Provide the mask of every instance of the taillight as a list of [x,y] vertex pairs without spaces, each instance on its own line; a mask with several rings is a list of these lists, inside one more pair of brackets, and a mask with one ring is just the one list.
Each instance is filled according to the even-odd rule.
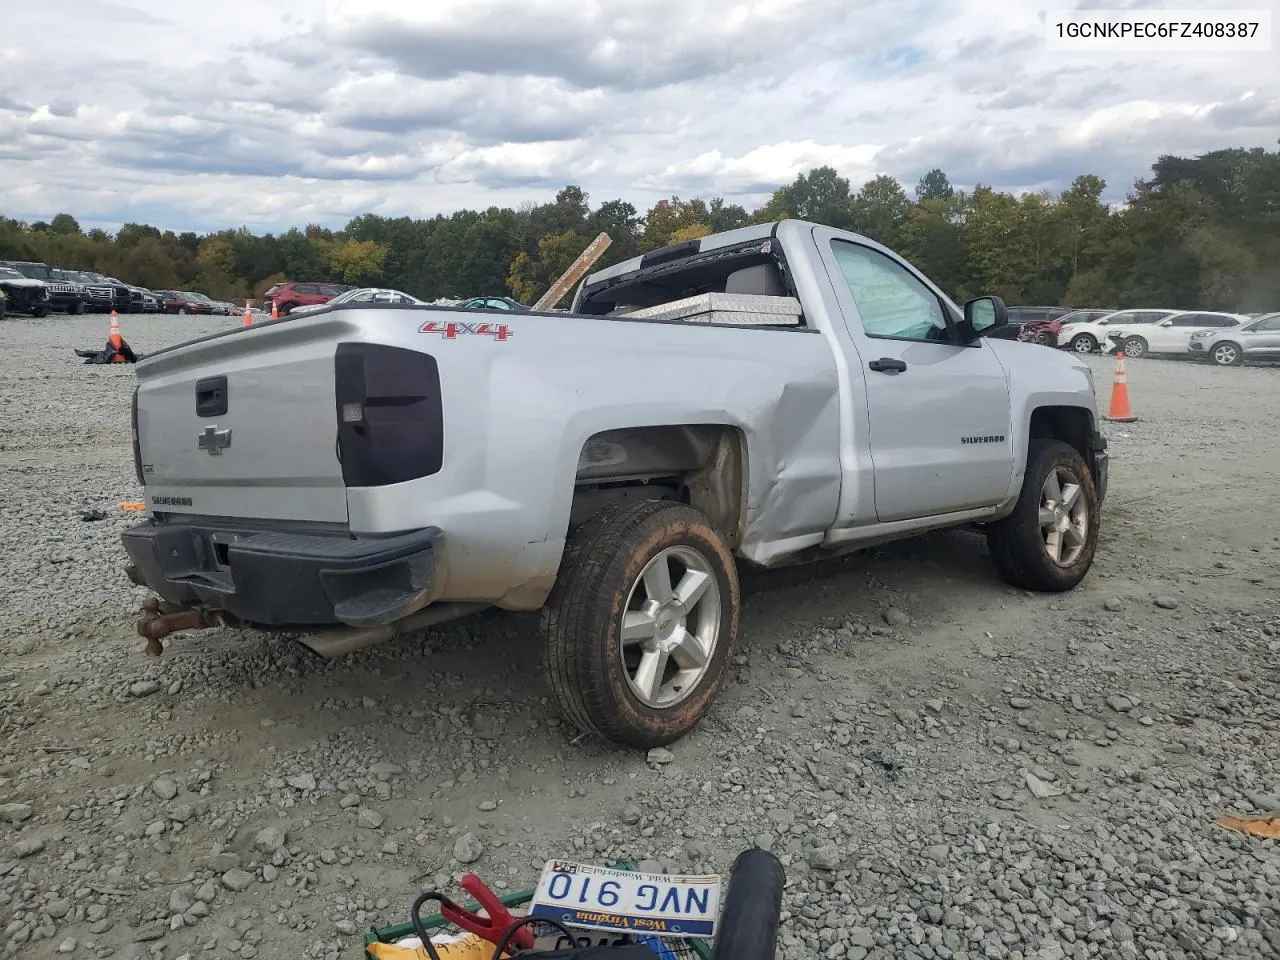
[[416,351],[377,344],[343,343],[337,346],[335,361],[335,381],[338,452],[345,485],[360,487],[394,484],[435,474],[441,469],[443,454],[443,417],[438,368],[434,357]]
[[132,395],[131,406],[131,430],[132,448],[136,477],[139,485],[145,486],[140,448],[140,443],[138,419],[138,400],[139,388],[135,387]]

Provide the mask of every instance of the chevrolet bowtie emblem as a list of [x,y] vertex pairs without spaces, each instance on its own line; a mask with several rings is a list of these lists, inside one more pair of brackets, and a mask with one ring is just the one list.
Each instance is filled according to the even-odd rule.
[[219,431],[215,424],[205,428],[204,432],[198,436],[198,448],[206,451],[211,455],[220,455],[222,451],[231,445],[231,428]]

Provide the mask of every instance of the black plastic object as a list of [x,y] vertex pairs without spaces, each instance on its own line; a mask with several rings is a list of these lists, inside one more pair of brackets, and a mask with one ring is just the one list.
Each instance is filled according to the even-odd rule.
[[398,483],[433,475],[441,469],[444,445],[444,426],[439,372],[435,358],[419,351],[372,343],[340,343],[335,355],[335,388],[338,447],[344,482],[349,487],[374,487]]
[[907,369],[907,365],[903,360],[892,358],[882,358],[870,361],[868,365],[871,370],[877,372],[902,372]]
[[228,385],[226,376],[217,376],[198,380],[195,386],[196,398],[196,412],[199,417],[206,418],[222,416],[228,413]]
[[714,945],[713,960],[774,960],[781,909],[785,872],[779,860],[771,853],[757,848],[742,852],[734,862]]
[[122,533],[124,547],[144,583],[167,601],[184,607],[202,603],[228,612],[244,622],[268,626],[323,625],[342,622],[368,626],[392,622],[410,613],[435,584],[439,528],[432,527],[388,537],[356,539],[342,536],[306,535],[268,531],[143,522]]

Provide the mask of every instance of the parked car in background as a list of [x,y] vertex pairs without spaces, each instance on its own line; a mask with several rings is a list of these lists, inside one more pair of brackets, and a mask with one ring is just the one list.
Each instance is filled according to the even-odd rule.
[[49,308],[53,311],[59,311],[74,315],[82,313],[89,306],[90,298],[84,285],[70,278],[67,273],[42,262],[18,261],[0,261],[0,266],[8,267],[31,279],[37,279],[44,282],[49,295]]
[[114,285],[125,288],[127,295],[126,305],[123,309],[117,307],[117,312],[142,313],[145,309],[145,300],[143,288],[128,284],[116,278],[108,277],[107,280]]
[[1264,315],[1233,328],[1202,330],[1191,333],[1187,354],[1196,359],[1206,359],[1218,365],[1240,365],[1247,359],[1280,359],[1280,312]]
[[292,313],[297,314],[316,311],[325,307],[346,304],[373,303],[387,303],[405,306],[418,305],[426,305],[426,302],[401,291],[385,288],[353,288],[336,296],[324,304],[306,305],[295,308]]
[[1128,309],[1115,312],[1091,321],[1063,324],[1058,333],[1058,346],[1068,348],[1077,353],[1096,353],[1106,341],[1106,335],[1110,327],[1122,325],[1134,326],[1152,324],[1181,311],[1170,309]]
[[227,315],[227,309],[226,305],[212,300],[211,298],[204,294],[193,291],[188,291],[185,295],[198,303],[202,304],[207,308],[204,312],[214,315]]
[[185,315],[189,314],[206,315],[212,312],[211,305],[184,291],[157,291],[161,298],[163,311],[167,313]]
[[1087,323],[1101,318],[1116,311],[1109,309],[1098,309],[1078,309],[1051,319],[1032,319],[1024,323],[1017,339],[1023,342],[1029,342],[1051,346],[1058,346],[1058,335],[1063,326],[1070,323]]
[[511,298],[505,297],[475,297],[463,301],[456,305],[462,309],[490,309],[505,310],[517,312],[531,312],[529,307]]
[[265,298],[269,308],[273,306],[281,316],[287,315],[300,306],[322,305],[352,288],[345,285],[323,283],[291,282],[272,286],[266,293]]
[[1183,356],[1187,354],[1192,334],[1199,330],[1237,327],[1246,320],[1246,316],[1226,313],[1188,311],[1167,317],[1153,324],[1140,325],[1136,328],[1123,325],[1109,325],[1104,352],[1122,351],[1126,357],[1135,359],[1154,354]]
[[95,272],[89,271],[67,271],[67,276],[84,285],[89,297],[88,309],[92,312],[104,313],[114,309],[121,313],[129,311],[131,300],[130,292],[127,286]]
[[998,329],[998,333],[992,333],[1006,339],[1020,339],[1022,331],[1029,322],[1043,322],[1054,319],[1067,313],[1069,308],[1058,306],[1010,306],[1008,310],[1009,323]]
[[49,312],[49,293],[44,281],[28,277],[12,267],[0,267],[0,288],[5,294],[8,313],[24,313],[38,318],[46,316]]

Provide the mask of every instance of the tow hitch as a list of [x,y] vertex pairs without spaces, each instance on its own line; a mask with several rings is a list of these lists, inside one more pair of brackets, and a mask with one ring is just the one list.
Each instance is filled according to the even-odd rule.
[[161,602],[153,598],[144,602],[139,620],[136,625],[137,631],[147,642],[145,651],[148,656],[157,657],[164,651],[162,640],[173,632],[188,630],[205,629],[230,625],[230,619],[223,612],[198,609],[184,609],[162,612]]

